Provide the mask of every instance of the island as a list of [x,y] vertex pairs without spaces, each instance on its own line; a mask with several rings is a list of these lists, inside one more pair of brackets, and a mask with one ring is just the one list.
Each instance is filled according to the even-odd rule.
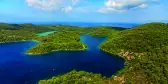
[[37,38],[38,41],[40,41],[40,44],[36,46],[33,47],[27,51],[27,54],[31,55],[42,54],[49,53],[55,51],[80,51],[85,50],[87,49],[87,45],[84,44],[80,42],[80,35],[76,32],[71,32],[63,31],[61,32],[56,32],[52,34],[50,34],[47,36],[45,36]]

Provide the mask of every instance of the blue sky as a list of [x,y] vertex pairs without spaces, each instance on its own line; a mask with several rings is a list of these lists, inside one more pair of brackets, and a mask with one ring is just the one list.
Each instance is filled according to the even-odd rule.
[[129,22],[134,23],[143,22],[168,21],[168,0],[0,0],[0,22],[10,22],[14,23],[21,22]]

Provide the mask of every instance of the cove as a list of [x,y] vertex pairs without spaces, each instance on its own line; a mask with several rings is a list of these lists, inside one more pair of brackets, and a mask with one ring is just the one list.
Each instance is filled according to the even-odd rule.
[[78,71],[81,70],[89,72],[98,73],[102,74],[104,76],[110,77],[111,75],[116,73],[116,72],[124,67],[124,59],[121,58],[117,56],[113,56],[100,50],[99,49],[98,47],[105,39],[106,38],[94,37],[86,35],[81,35],[81,41],[86,44],[88,45],[88,50],[84,51],[76,52],[69,52],[65,51],[57,52],[53,52],[48,54],[32,56],[29,56],[25,54],[26,51],[33,46],[37,45],[39,43],[32,41],[21,42],[13,43],[8,43],[0,44],[0,84],[35,84],[41,79],[46,79],[69,72],[75,69]]
[[57,31],[51,31],[49,32],[45,32],[36,34],[39,36],[46,36],[55,32]]

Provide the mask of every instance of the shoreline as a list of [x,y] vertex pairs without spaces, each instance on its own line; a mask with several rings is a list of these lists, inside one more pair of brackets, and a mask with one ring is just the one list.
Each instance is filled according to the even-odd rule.
[[22,40],[20,41],[14,41],[4,42],[0,42],[0,44],[3,43],[1,44],[6,43],[11,43],[24,42],[29,41],[36,42],[40,43],[40,41],[36,40]]
[[13,43],[22,42],[29,41],[27,40],[22,40],[20,41],[14,41],[4,42],[0,42],[0,43],[4,44],[2,43]]
[[[79,51],[83,51],[88,50],[88,46],[85,46],[83,43],[83,47],[85,48],[81,49],[77,50],[78,49],[74,50],[76,49],[72,49],[58,50],[52,50],[51,52],[37,53],[33,54],[35,53],[26,53],[28,52],[24,53],[27,55],[39,55],[48,54],[53,52],[64,51],[70,51],[74,52]],[[23,42],[30,41],[40,43],[40,41],[36,40],[22,40],[20,41],[14,41],[4,42],[0,42],[0,44],[11,43]],[[28,48],[27,52],[28,50],[29,50]]]
[[118,56],[124,59],[125,60],[126,60],[125,57],[122,56],[118,54],[113,54],[106,50],[101,48],[98,48],[104,52],[108,53],[115,56]]
[[58,32],[56,31],[48,31],[50,32],[45,32],[37,33],[37,35],[41,37],[46,36],[53,33]]
[[26,55],[30,55],[28,56],[35,55],[41,55],[48,54],[54,52],[63,51],[67,52],[65,51],[73,52],[80,51],[84,51],[88,49],[86,46],[84,49],[74,50],[76,49],[71,49],[59,50],[53,50],[50,52],[38,53],[27,53],[26,51]]

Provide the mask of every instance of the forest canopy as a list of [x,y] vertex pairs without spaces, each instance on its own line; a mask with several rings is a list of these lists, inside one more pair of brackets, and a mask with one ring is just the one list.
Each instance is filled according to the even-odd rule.
[[[127,82],[134,84],[137,82],[144,82],[144,84],[152,84],[150,83],[157,84],[168,84],[168,39],[168,24],[164,23],[147,23],[127,30],[121,31],[120,34],[114,36],[110,36],[114,38],[109,38],[109,40],[103,43],[100,47],[102,50],[108,52],[112,54],[116,54],[121,56],[125,58],[128,60],[126,68],[123,70],[122,76],[127,76],[126,81]],[[141,77],[142,78],[142,80],[138,80],[137,76]],[[137,74],[134,76],[130,75],[132,74]],[[144,80],[142,77],[146,78]]]
[[56,32],[47,36],[45,36],[37,38],[38,41],[40,41],[40,44],[36,46],[35,46],[27,51],[28,54],[42,54],[51,52],[56,51],[79,51],[84,50],[88,47],[86,45],[80,42],[80,35],[78,33],[74,32],[71,32],[64,31],[60,32]]

